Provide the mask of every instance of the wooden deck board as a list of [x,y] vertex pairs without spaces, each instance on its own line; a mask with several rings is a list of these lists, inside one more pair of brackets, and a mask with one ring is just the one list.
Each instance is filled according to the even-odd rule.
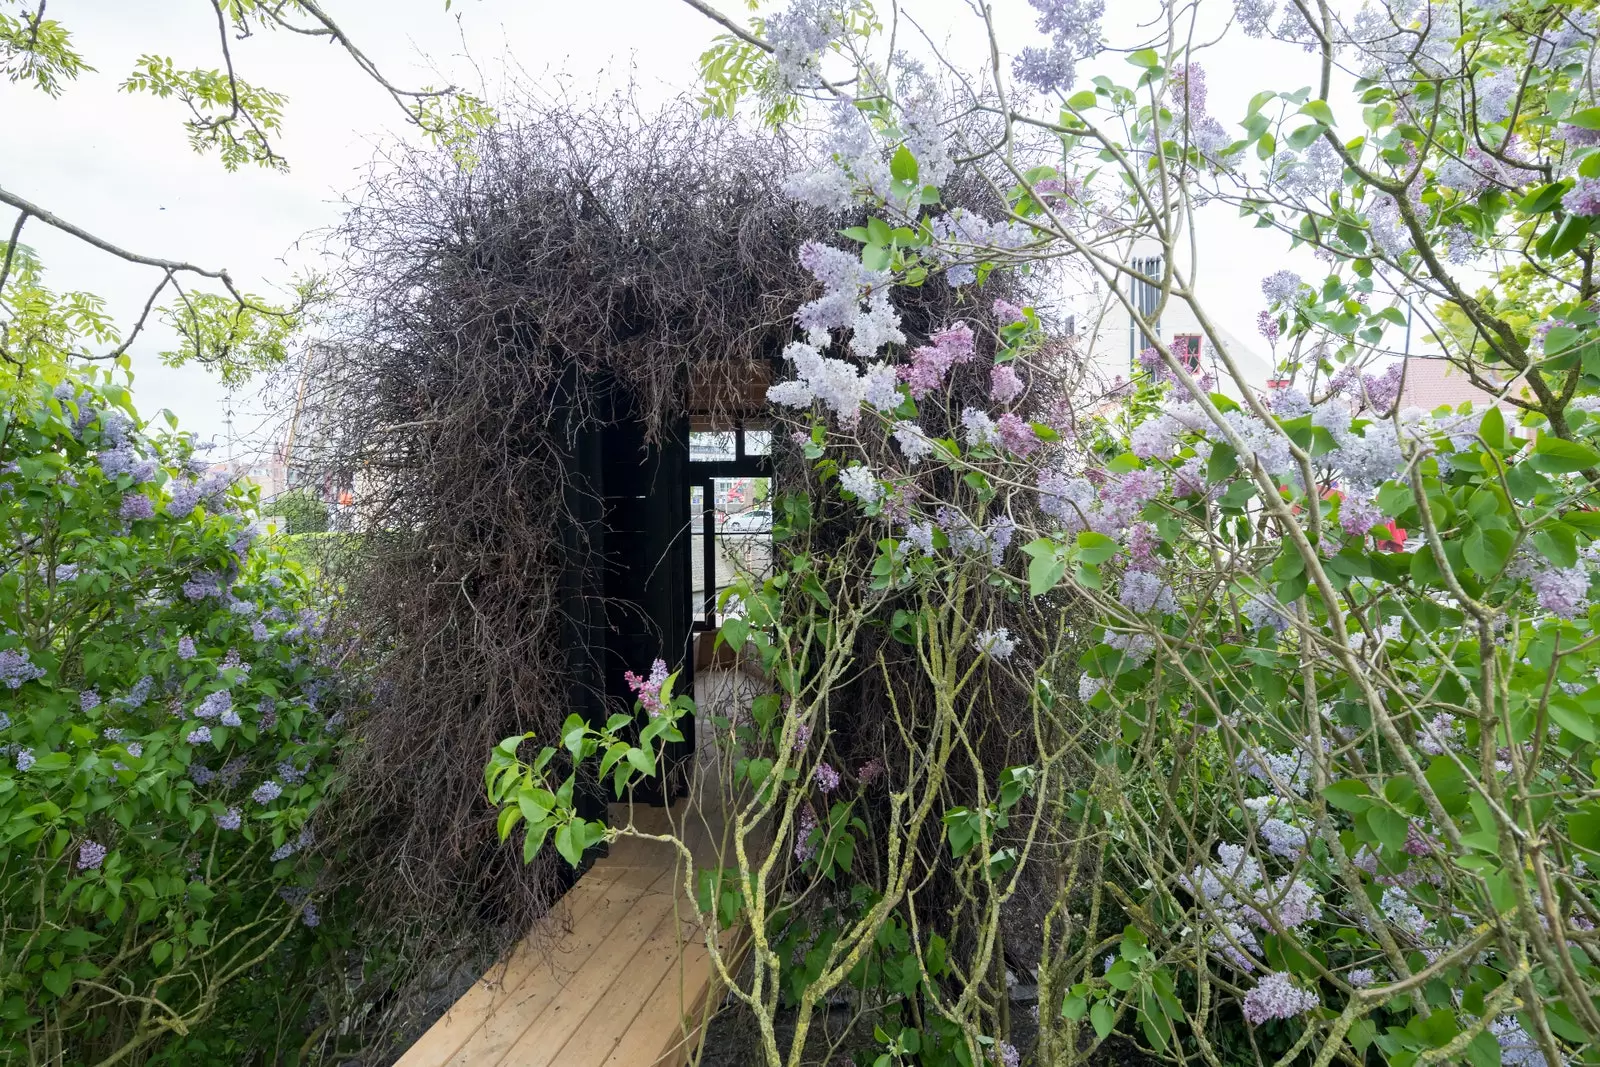
[[[623,837],[576,883],[539,930],[474,985],[400,1059],[396,1067],[681,1067],[688,1062],[706,1015],[724,992],[684,891],[684,874],[677,849],[669,843]],[[679,834],[690,847],[697,871],[725,865],[716,857],[724,825],[715,787],[707,787],[692,806],[683,800],[670,809],[612,805],[611,825],[631,824],[645,834]],[[744,934],[729,930],[720,942],[734,967]]]

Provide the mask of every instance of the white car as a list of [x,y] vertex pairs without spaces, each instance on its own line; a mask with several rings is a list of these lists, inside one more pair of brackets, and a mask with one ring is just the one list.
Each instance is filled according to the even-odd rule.
[[723,526],[724,533],[740,533],[744,534],[767,533],[772,530],[772,514],[769,508],[762,506],[748,510],[729,514]]

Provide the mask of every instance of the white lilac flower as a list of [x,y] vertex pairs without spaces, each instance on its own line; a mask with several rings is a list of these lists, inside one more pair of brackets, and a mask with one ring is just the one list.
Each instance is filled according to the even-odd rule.
[[1123,653],[1125,664],[1132,669],[1137,669],[1147,662],[1156,645],[1155,639],[1147,633],[1109,633],[1103,642],[1108,646]]
[[984,630],[977,635],[974,646],[978,653],[1002,661],[1010,657],[1015,649],[1016,643],[1006,627],[996,629]]
[[1547,1061],[1543,1051],[1514,1015],[1508,1014],[1497,1017],[1489,1023],[1488,1029],[1500,1045],[1500,1061],[1503,1067],[1544,1067]]
[[882,493],[882,488],[870,468],[863,465],[857,465],[844,469],[839,476],[841,488],[854,494],[862,504],[870,504],[878,500]]
[[1080,676],[1078,687],[1078,697],[1081,702],[1089,702],[1104,686],[1104,680],[1084,673]]
[[1347,979],[1351,985],[1357,988],[1364,988],[1371,985],[1378,979],[1372,968],[1355,968],[1348,974]]
[[915,466],[934,451],[934,445],[931,439],[924,433],[919,425],[910,421],[902,420],[894,423],[892,436],[906,458],[908,465]]
[[1380,909],[1389,921],[1414,936],[1420,936],[1432,926],[1418,907],[1411,902],[1405,890],[1397,886],[1390,886],[1384,889],[1379,905]]
[[866,403],[886,414],[894,411],[901,402],[902,398],[898,388],[898,378],[895,368],[885,363],[880,362],[872,365],[866,375],[863,397]]
[[1161,614],[1174,614],[1179,610],[1172,588],[1155,575],[1142,571],[1129,571],[1123,575],[1118,594],[1119,602],[1139,615],[1158,610]]
[[1312,764],[1310,756],[1298,747],[1285,753],[1262,750],[1260,761],[1248,752],[1239,753],[1235,764],[1248,775],[1271,784],[1276,780],[1285,784],[1296,794],[1304,796],[1309,786]]
[[1000,433],[994,421],[983,411],[970,407],[963,410],[961,418],[969,447],[974,449],[994,447],[1000,443]]
[[1272,927],[1267,918],[1269,914],[1275,916],[1282,928],[1293,929],[1321,918],[1323,913],[1315,886],[1304,879],[1283,875],[1276,880],[1270,889],[1265,886],[1255,891],[1254,898],[1255,908],[1243,908],[1243,913],[1259,926],[1269,931]]
[[1274,972],[1266,975],[1246,994],[1243,1004],[1244,1016],[1253,1025],[1259,1025],[1270,1020],[1288,1019],[1319,1007],[1321,1002],[1315,994],[1297,987],[1286,972]]

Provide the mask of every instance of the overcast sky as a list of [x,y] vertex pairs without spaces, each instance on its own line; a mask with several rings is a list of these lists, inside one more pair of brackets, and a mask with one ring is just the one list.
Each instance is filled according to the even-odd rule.
[[[0,83],[0,185],[122,246],[140,253],[229,268],[240,285],[268,294],[302,268],[319,266],[320,232],[339,220],[343,196],[358,187],[364,169],[384,142],[414,136],[392,102],[333,46],[284,34],[264,34],[233,45],[240,76],[288,95],[283,146],[290,173],[224,172],[215,159],[191,153],[182,130],[182,104],[119,93],[116,87],[142,53],[169,54],[180,67],[217,66],[216,24],[207,0],[54,0],[48,13],[65,23],[96,72],[84,75],[59,99]],[[457,0],[448,14],[443,0],[327,0],[326,8],[394,82],[415,86],[452,82],[483,92],[493,102],[510,78],[551,87],[561,80],[578,92],[609,91],[634,77],[646,102],[694,90],[695,60],[717,28],[680,0]],[[1203,297],[1233,334],[1249,337],[1262,304],[1258,280],[1285,262],[1285,239],[1241,224],[1224,208],[1202,218]],[[1229,124],[1261,87],[1295,89],[1315,77],[1310,57],[1289,46],[1235,37],[1206,56],[1212,111]],[[203,368],[168,369],[154,355],[171,342],[157,332],[134,347],[135,395],[146,418],[165,406],[201,436],[223,438],[227,394]],[[45,260],[51,287],[99,292],[123,323],[134,317],[155,278],[33,223],[23,237]],[[909,0],[902,7],[958,57],[978,46],[966,6],[951,0]],[[262,404],[247,392],[235,400],[234,432],[245,449],[263,426]],[[1031,11],[1022,0],[995,0],[1012,43],[1032,43]],[[1112,0],[1106,35],[1118,44],[1128,40],[1146,3]],[[739,0],[721,0],[722,8],[743,19]],[[1220,14],[1232,5],[1210,0]]]

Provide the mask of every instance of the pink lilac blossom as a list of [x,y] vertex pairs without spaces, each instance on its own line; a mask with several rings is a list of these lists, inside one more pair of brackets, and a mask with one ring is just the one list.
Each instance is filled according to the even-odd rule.
[[991,370],[990,398],[994,403],[1009,404],[1023,393],[1025,385],[1013,366],[1009,364],[996,364]]
[[648,678],[641,678],[637,673],[625,671],[624,679],[642,707],[652,716],[660,714],[666,709],[661,696],[661,691],[669,674],[665,661],[659,658],[653,661]]
[[1153,524],[1146,522],[1138,522],[1133,525],[1129,533],[1128,548],[1128,569],[1153,572],[1158,570],[1159,562],[1156,556],[1156,547],[1160,542]]
[[[1003,299],[997,298],[993,304],[993,313],[998,321],[1004,324],[1022,323],[1026,321],[1026,313],[1024,309]],[[1038,189],[1042,191],[1042,182]]]
[[1142,459],[1166,459],[1171,457],[1178,445],[1183,426],[1168,414],[1146,419],[1135,428],[1130,435],[1130,452]]
[[1013,412],[1005,412],[1000,418],[996,426],[1000,442],[1008,451],[1021,458],[1026,458],[1038,449],[1041,443],[1036,433],[1028,423]]
[[1258,332],[1267,342],[1271,346],[1275,346],[1280,334],[1280,326],[1277,318],[1268,311],[1264,310],[1257,315],[1257,326]]
[[911,364],[899,367],[898,372],[902,380],[906,382],[914,399],[920,399],[943,385],[944,378],[952,366],[969,362],[975,357],[974,333],[966,323],[958,323],[931,336],[929,344],[913,349]]
[[883,775],[885,768],[883,761],[879,758],[874,757],[859,768],[856,775],[862,785],[870,785]]

